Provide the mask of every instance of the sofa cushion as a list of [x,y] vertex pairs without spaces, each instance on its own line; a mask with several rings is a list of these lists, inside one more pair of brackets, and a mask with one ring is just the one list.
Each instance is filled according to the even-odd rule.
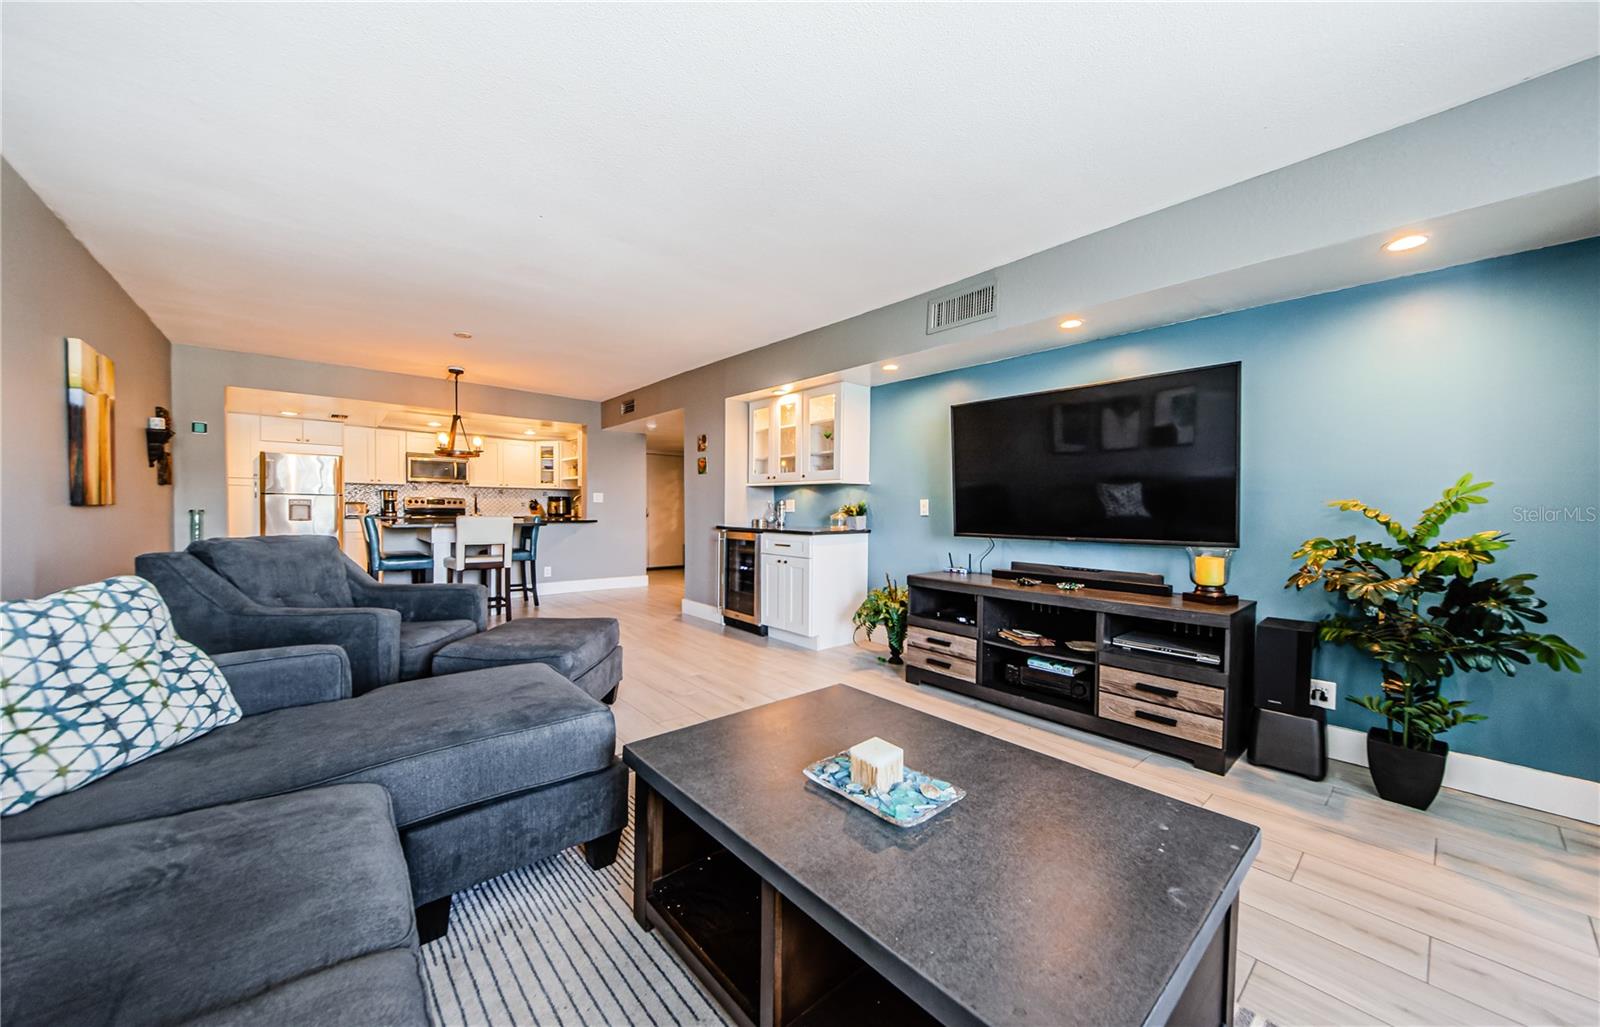
[[396,822],[403,827],[456,810],[606,768],[612,761],[616,734],[610,710],[543,665],[527,665],[401,682],[343,701],[287,708],[252,716],[0,822],[0,836],[9,841],[136,820],[326,784],[361,781],[385,784],[393,799]]
[[[7,842],[3,848],[3,934],[0,938],[0,1013],[7,1024],[166,1024],[206,1014],[368,954],[397,950],[410,957],[416,942],[408,875],[383,788],[367,785],[316,790],[31,842]],[[360,1010],[345,1006],[345,1017],[330,1009],[315,1019],[321,1022],[371,1022]],[[415,974],[408,980],[385,979],[420,998],[422,981]]]
[[208,655],[176,636],[166,607],[155,587],[139,577],[124,576],[61,591],[37,600],[0,603],[0,814],[10,815],[240,718],[241,710],[220,670]]
[[333,536],[282,535],[239,538],[206,539],[191,543],[186,549],[251,599],[264,605],[301,608],[351,607],[354,603],[345,570],[346,559]]
[[545,664],[571,680],[581,676],[605,659],[619,644],[619,624],[615,618],[566,618],[539,617],[510,621],[468,638],[447,645],[434,655],[434,672],[442,675],[490,667],[530,663]]
[[427,1027],[431,1022],[426,994],[419,985],[419,962],[417,954],[405,949],[392,949],[352,959],[279,986],[237,1004],[183,1022],[188,1027],[280,1027],[287,1024],[337,1024],[412,1025]]
[[478,630],[476,623],[469,620],[444,620],[440,621],[411,621],[402,623],[399,632],[400,654],[400,680],[408,680],[430,674],[432,658],[436,651],[448,643],[476,634]]

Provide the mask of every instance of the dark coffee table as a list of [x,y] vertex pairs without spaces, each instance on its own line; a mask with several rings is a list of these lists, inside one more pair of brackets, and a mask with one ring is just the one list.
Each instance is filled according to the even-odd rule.
[[[1232,1023],[1238,889],[1260,845],[1258,828],[1104,776],[841,685],[628,744],[623,758],[636,773],[635,917],[646,928],[658,928],[738,1023],[764,1026],[859,1023],[875,1027],[901,1023],[1087,1025]],[[801,767],[876,734],[905,748],[907,765],[965,787],[964,800],[921,826],[902,830],[804,780]]]

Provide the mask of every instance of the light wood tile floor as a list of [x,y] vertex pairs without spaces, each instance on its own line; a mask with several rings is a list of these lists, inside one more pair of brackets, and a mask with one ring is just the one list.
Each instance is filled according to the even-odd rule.
[[[1327,781],[1313,782],[1238,762],[1225,778],[1197,771],[1185,763],[936,690],[911,686],[877,660],[883,648],[858,646],[813,653],[681,616],[682,573],[652,571],[650,588],[545,597],[538,616],[617,616],[625,649],[625,675],[615,713],[620,744],[842,681],[887,698],[1123,780],[1256,824],[1264,831],[1264,848],[1244,887],[1238,985],[1242,1003],[1282,1027],[1335,1024],[1600,1024],[1600,831],[1591,825],[1449,790],[1425,814],[1378,800],[1364,769],[1336,762]],[[517,616],[536,613],[519,599]]]

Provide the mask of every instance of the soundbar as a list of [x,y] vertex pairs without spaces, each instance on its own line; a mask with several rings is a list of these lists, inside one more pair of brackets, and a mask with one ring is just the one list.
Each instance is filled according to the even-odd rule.
[[1173,590],[1160,574],[1118,571],[1037,563],[1014,561],[1009,569],[995,569],[991,575],[994,579],[1011,580],[1028,577],[1050,585],[1060,583],[1076,583],[1102,590],[1159,596],[1172,596]]

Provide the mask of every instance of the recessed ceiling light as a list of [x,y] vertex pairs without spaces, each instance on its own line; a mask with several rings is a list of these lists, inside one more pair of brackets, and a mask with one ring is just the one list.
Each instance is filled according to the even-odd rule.
[[286,410],[280,410],[280,416],[292,417],[299,416],[299,411],[284,409]]
[[459,339],[471,339],[473,336],[471,332],[467,331],[457,331],[452,334]]
[[442,422],[435,420],[427,422],[427,426],[431,428],[438,428],[442,426]]
[[792,391],[794,385],[790,384],[788,384],[775,388],[771,392],[772,395],[785,395]]
[[647,430],[654,431],[657,427],[657,423],[654,421],[647,421],[646,426]]
[[1384,251],[1392,253],[1400,253],[1421,247],[1429,242],[1429,236],[1425,234],[1415,233],[1401,236],[1390,241],[1383,246]]
[[883,371],[896,371],[899,369],[899,365],[895,363],[887,363],[880,366]]
[[1082,327],[1085,323],[1082,318],[1066,318],[1059,323],[1058,327],[1063,330],[1074,330]]
[[525,435],[535,435],[535,430],[531,428],[523,430]]

